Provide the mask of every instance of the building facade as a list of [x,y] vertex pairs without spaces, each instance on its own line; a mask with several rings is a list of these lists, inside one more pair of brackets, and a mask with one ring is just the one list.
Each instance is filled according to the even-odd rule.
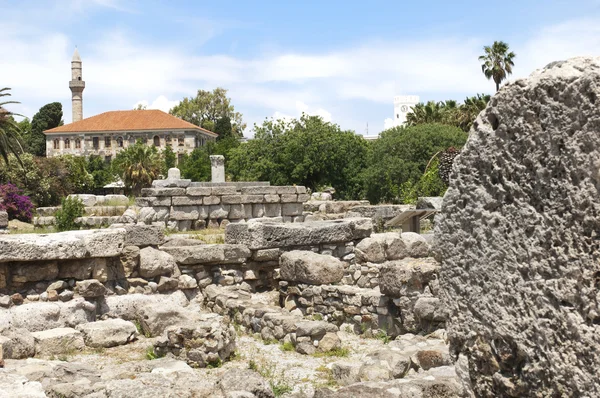
[[216,140],[218,135],[159,110],[132,110],[128,111],[115,111],[107,112],[73,123],[45,131],[46,139],[46,156],[72,155],[83,156],[98,155],[109,161],[121,150],[133,144],[139,139],[146,144],[156,146],[160,151],[169,145],[176,154],[180,155],[191,152],[196,148],[204,146],[207,142]]
[[411,95],[405,96],[394,96],[394,109],[393,126],[403,126],[406,122],[406,117],[409,112],[411,112],[411,107],[412,107],[419,103],[419,96]]
[[204,146],[207,142],[216,140],[218,135],[214,133],[159,110],[135,110],[106,112],[83,120],[83,100],[82,93],[85,87],[85,83],[82,79],[82,61],[76,48],[71,62],[72,80],[68,83],[72,94],[73,123],[44,131],[46,138],[46,156],[72,155],[83,156],[98,155],[109,161],[121,150],[133,144],[139,139],[145,143],[164,150],[169,145],[178,156],[188,153],[199,147]]

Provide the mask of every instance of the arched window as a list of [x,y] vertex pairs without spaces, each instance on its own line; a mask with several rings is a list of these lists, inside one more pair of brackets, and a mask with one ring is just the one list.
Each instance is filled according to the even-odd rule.
[[179,137],[178,140],[178,146],[184,146],[185,140],[184,142],[184,137]]
[[123,138],[121,137],[117,137],[117,139],[116,139],[118,147],[121,148],[123,147]]
[[75,141],[75,147],[76,149],[80,149],[81,147],[81,141],[78,137]]
[[105,148],[110,148],[111,146],[111,137],[105,137]]
[[159,136],[154,136],[153,141],[154,146],[156,147],[160,147],[160,140]]
[[68,138],[67,137],[64,141],[64,148],[66,149],[70,149],[70,139]]
[[53,144],[53,149],[59,149],[59,139],[54,139]]

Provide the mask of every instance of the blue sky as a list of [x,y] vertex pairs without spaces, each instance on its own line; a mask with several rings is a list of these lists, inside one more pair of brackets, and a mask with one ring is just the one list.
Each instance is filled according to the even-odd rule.
[[493,93],[494,85],[482,76],[477,58],[483,46],[497,40],[505,40],[517,54],[513,79],[524,77],[549,62],[574,56],[600,56],[600,0],[562,1],[506,1],[500,2],[450,1],[236,1],[220,2],[216,1],[34,0],[0,0],[0,30],[4,49],[0,63],[0,86],[11,86],[14,99],[23,103],[11,109],[30,117],[45,103],[59,101],[63,103],[65,123],[71,122],[70,90],[70,60],[76,44],[83,60],[84,96],[84,118],[109,110],[131,109],[138,103],[165,110],[185,96],[191,96],[199,89],[227,88],[234,105],[248,123],[247,136],[252,136],[252,125],[270,117],[297,117],[303,112],[320,115],[344,128],[364,134],[368,123],[370,134],[378,133],[393,114],[393,95],[414,94],[424,100],[463,99],[478,92]]

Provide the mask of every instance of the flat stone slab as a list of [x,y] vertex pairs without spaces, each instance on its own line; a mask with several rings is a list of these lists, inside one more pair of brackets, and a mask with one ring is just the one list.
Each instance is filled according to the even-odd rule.
[[309,246],[327,243],[347,242],[368,237],[372,231],[372,221],[368,218],[348,218],[343,220],[321,221],[298,223],[281,223],[266,221],[256,221],[252,220],[247,223],[229,224],[226,228],[225,239],[226,243],[236,244],[243,244],[252,250],[281,247],[296,246]]
[[77,329],[82,332],[84,340],[86,345],[92,347],[112,347],[126,344],[134,340],[138,333],[136,326],[131,322],[120,319],[107,319],[109,320],[97,321],[79,325]]
[[243,263],[252,255],[247,246],[239,244],[206,244],[208,245],[194,246],[169,247],[161,246],[161,250],[172,255],[177,263],[186,265],[203,264],[222,264]]
[[35,349],[36,355],[42,355],[47,356],[65,354],[81,350],[85,347],[83,336],[80,332],[72,328],[55,328],[53,329],[31,333],[35,340]]
[[0,236],[0,263],[14,261],[62,260],[101,257],[114,257],[120,255],[124,246],[126,231],[120,228],[115,229],[71,231],[47,234],[30,234],[4,235]]

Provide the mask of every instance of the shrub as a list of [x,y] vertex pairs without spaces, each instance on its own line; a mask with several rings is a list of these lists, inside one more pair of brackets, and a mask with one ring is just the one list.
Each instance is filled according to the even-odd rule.
[[0,210],[6,210],[10,219],[15,219],[26,222],[30,222],[33,215],[33,205],[31,199],[27,196],[21,195],[22,191],[17,187],[10,183],[4,185],[0,185]]
[[76,217],[82,217],[84,212],[84,205],[81,199],[74,197],[67,197],[62,200],[62,207],[57,211],[55,215],[56,221],[56,227],[58,231],[65,231],[79,228],[75,221]]

